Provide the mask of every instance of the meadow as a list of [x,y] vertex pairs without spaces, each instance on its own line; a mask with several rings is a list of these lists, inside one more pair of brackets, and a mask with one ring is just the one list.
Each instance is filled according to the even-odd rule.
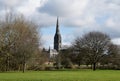
[[120,81],[120,70],[98,70],[94,71],[90,70],[69,70],[65,71],[26,71],[25,73],[19,72],[10,72],[0,73],[0,81]]

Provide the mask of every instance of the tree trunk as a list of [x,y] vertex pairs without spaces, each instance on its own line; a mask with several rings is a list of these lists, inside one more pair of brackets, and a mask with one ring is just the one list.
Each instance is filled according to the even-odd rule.
[[58,69],[60,69],[61,68],[61,64],[60,57],[58,57]]
[[23,74],[25,71],[25,61],[23,64]]
[[93,69],[93,64],[91,62],[91,69]]
[[23,67],[22,70],[24,74],[25,71],[25,56],[23,56]]
[[88,64],[86,64],[87,69],[88,68]]
[[9,55],[6,60],[6,71],[9,71]]
[[80,68],[81,63],[80,60],[78,63],[78,64]]
[[96,63],[93,63],[93,71],[97,70],[96,69]]

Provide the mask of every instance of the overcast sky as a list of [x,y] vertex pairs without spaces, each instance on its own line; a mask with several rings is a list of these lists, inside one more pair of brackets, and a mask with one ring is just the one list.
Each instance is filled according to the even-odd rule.
[[113,42],[117,44],[120,44],[120,0],[0,0],[0,17],[4,17],[3,16],[6,12],[7,11],[12,10],[12,12],[19,13],[23,14],[26,18],[30,19],[37,23],[41,28],[42,36],[44,43],[43,45],[48,48],[49,46],[53,47],[53,39],[55,32],[56,21],[56,17],[59,16],[60,30],[62,37],[62,41],[63,45],[69,45],[76,36],[81,36],[86,33],[92,31],[100,31],[107,34],[111,37]]

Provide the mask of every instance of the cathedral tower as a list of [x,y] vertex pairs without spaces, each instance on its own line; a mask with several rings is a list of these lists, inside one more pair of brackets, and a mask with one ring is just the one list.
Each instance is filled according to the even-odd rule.
[[59,29],[59,22],[57,17],[56,30],[56,32],[54,38],[54,49],[57,51],[59,51],[61,47],[61,35]]

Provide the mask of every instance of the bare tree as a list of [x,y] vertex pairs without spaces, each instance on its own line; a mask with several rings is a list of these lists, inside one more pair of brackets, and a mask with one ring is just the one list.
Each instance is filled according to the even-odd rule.
[[110,54],[111,51],[111,54],[113,50],[108,50],[112,48],[112,44],[109,36],[103,33],[99,32],[91,32],[87,34],[86,34],[82,37],[80,37],[76,38],[73,44],[73,45],[75,49],[79,50],[79,51],[81,55],[81,57],[83,57],[92,64],[93,68],[92,66],[93,70],[96,70],[96,65],[99,61],[100,59],[106,55]]
[[[13,68],[14,66],[12,65],[18,65],[18,68],[20,64],[23,68],[22,69],[24,73],[25,69],[25,65],[28,60],[29,58],[30,60],[31,55],[35,53],[34,52],[39,48],[40,42],[39,44],[39,39],[37,29],[37,25],[36,25],[33,23],[25,19],[24,17],[20,16],[17,17],[17,16],[11,14],[7,14],[9,15],[6,15],[5,20],[3,20],[0,24],[0,42],[1,46],[0,47],[0,51],[1,55],[3,55],[6,60],[6,70],[9,70],[10,63]],[[10,60],[12,60],[11,64],[10,61]]]

